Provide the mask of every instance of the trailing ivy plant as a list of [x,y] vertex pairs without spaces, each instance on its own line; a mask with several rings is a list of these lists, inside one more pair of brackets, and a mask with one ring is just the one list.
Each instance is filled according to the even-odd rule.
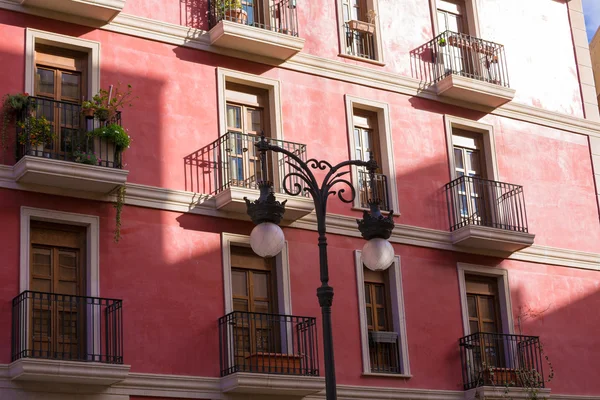
[[121,238],[121,217],[122,211],[124,204],[126,188],[124,184],[117,189],[116,194],[116,200],[113,206],[115,207],[116,211],[115,229],[114,234],[114,238],[115,244],[119,242]]
[[21,111],[30,107],[29,93],[20,93],[18,94],[5,94],[2,99],[1,107],[2,113],[2,122],[0,126],[0,149],[2,153],[2,159],[4,160],[5,153],[7,146],[7,131],[10,124],[15,122],[18,115]]

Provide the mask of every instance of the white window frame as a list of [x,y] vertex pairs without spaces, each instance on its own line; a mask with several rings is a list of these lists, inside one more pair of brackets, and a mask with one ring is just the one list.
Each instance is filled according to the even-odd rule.
[[392,320],[394,330],[398,335],[399,347],[398,345],[400,365],[402,373],[396,374],[372,373],[370,369],[369,340],[364,287],[364,266],[361,259],[361,250],[355,250],[355,261],[359,310],[359,319],[363,368],[362,374],[366,375],[392,377],[407,378],[411,378],[406,326],[400,257],[395,255],[393,264],[388,268],[389,290],[390,292]]
[[[390,202],[390,208],[394,211],[394,215],[400,215],[400,213],[394,157],[393,148],[394,150],[392,135],[389,106],[387,103],[357,97],[345,94],[347,129],[350,147],[350,159],[355,159],[356,149],[356,144],[354,138],[354,110],[357,109],[375,112],[377,116],[380,152],[381,156],[381,169],[383,174],[387,176],[388,182],[388,191]],[[352,182],[356,185],[358,184],[358,169],[354,165],[351,169]],[[367,210],[361,206],[357,195],[353,204],[353,208],[361,210]]]
[[[477,0],[464,0],[466,8],[467,14],[466,16],[469,33],[472,36],[480,38],[479,14],[478,11]],[[434,37],[442,33],[439,29],[437,18],[437,0],[429,0],[430,4],[430,8],[432,19],[432,26],[434,34]]]
[[[250,247],[250,236],[228,233],[223,232],[221,236],[222,257],[222,261],[224,284],[224,298],[225,314],[233,313],[233,304],[231,264],[231,246]],[[276,257],[275,263],[277,283],[277,295],[278,313],[286,315],[292,315],[291,291],[290,284],[288,249],[288,242],[286,241],[282,250]]]
[[486,277],[491,277],[497,279],[502,327],[502,333],[509,334],[514,334],[514,324],[509,284],[508,273],[507,269],[464,263],[457,263],[457,268],[459,284],[459,289],[463,322],[464,337],[470,335],[467,297],[466,288],[466,275],[474,275]]
[[[22,206],[20,220],[20,294],[30,289],[30,255],[31,221],[40,221],[81,226],[86,227],[86,297],[100,297],[100,288],[99,265],[100,258],[99,249],[99,216],[79,214]],[[99,308],[93,308],[88,317],[88,338],[87,342],[91,349],[100,349],[101,334],[100,329],[100,312]],[[27,320],[25,336],[29,337],[30,326]]]
[[343,16],[343,5],[342,0],[337,0],[336,2],[338,22],[339,56],[355,60],[362,61],[382,66],[385,65],[383,52],[381,28],[379,20],[379,15],[378,0],[367,0],[367,7],[375,12],[375,31],[374,35],[375,43],[375,59],[371,59],[360,57],[347,53],[346,44],[346,35]]
[[25,83],[24,92],[34,95],[35,89],[34,85],[35,79],[35,48],[36,44],[41,44],[83,52],[88,54],[88,76],[86,100],[90,100],[100,89],[100,43],[92,41],[73,37],[50,32],[27,28],[25,50],[26,57],[25,64]]
[[494,130],[492,125],[482,123],[449,115],[444,115],[445,130],[446,136],[450,176],[451,181],[457,178],[455,165],[452,132],[454,127],[481,135],[484,149],[484,159],[487,175],[487,179],[499,181],[499,177],[496,154]]
[[268,93],[270,133],[270,137],[280,140],[284,140],[282,117],[281,90],[281,84],[279,80],[267,78],[260,76],[219,67],[217,70],[217,85],[218,107],[219,137],[227,133],[226,111],[226,104],[227,100],[226,93],[226,82],[232,82],[256,88],[265,89]]

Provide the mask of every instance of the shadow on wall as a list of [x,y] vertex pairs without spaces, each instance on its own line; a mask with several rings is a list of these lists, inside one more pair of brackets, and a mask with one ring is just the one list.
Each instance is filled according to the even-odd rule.
[[180,0],[181,5],[180,8],[180,24],[187,27],[196,29],[207,30],[209,29],[208,16],[208,0]]

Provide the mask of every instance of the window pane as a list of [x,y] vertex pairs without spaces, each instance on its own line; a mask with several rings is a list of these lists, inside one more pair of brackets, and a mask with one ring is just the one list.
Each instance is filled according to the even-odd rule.
[[254,304],[254,310],[252,310],[253,312],[262,313],[269,313],[270,311],[269,306],[269,302],[261,301],[255,301]]
[[51,276],[51,250],[38,248],[33,248],[33,263],[32,267],[33,271],[33,274],[38,275],[49,277]]
[[367,318],[367,322],[368,326],[372,326],[373,324],[372,311],[372,307],[368,306],[366,308]]
[[248,302],[247,300],[239,299],[233,299],[233,310],[236,311],[248,311]]
[[227,105],[227,127],[230,128],[237,129],[241,129],[241,107],[229,105]]
[[385,305],[385,300],[384,287],[381,285],[377,285],[376,287],[375,285],[376,300],[376,304],[379,305]]
[[485,322],[482,324],[483,332],[490,333],[497,333],[496,324],[494,323],[489,322]]
[[54,71],[40,68],[36,68],[36,78],[37,88],[36,92],[50,94],[54,95],[54,88],[55,84]]
[[455,167],[460,169],[464,169],[464,165],[462,155],[462,150],[457,148],[454,148]]
[[385,310],[386,309],[380,308],[377,309],[377,313],[378,327],[381,329],[385,329],[386,325]]
[[469,322],[470,332],[472,334],[477,333],[479,332],[479,328],[478,323],[477,321],[471,321]]
[[355,146],[358,147],[362,147],[362,144],[360,130],[359,128],[354,128],[354,134]]
[[365,284],[365,302],[369,304],[371,303],[371,285],[369,284]]
[[254,298],[268,298],[268,275],[264,273],[253,273],[254,293]]
[[32,286],[31,290],[40,292],[49,293],[51,292],[51,280],[47,279],[43,279],[35,278],[32,281]]
[[71,74],[63,72],[61,82],[61,96],[79,100],[81,96],[81,90],[80,75],[76,74]]
[[477,151],[466,151],[469,162],[469,167],[470,169],[469,174],[472,175],[481,176],[481,169],[479,161],[479,152]]
[[249,110],[248,115],[249,118],[248,125],[247,129],[252,132],[259,133],[262,131],[261,111],[259,110]]
[[494,298],[490,297],[480,297],[480,307],[481,317],[484,319],[491,320],[495,320]]
[[246,272],[242,271],[232,270],[232,276],[233,296],[248,296],[247,283],[247,276]]
[[363,145],[365,150],[369,152],[373,151],[372,135],[371,131],[367,130],[363,130]]
[[475,296],[467,296],[468,308],[468,313],[469,317],[476,318],[477,318],[476,298]]

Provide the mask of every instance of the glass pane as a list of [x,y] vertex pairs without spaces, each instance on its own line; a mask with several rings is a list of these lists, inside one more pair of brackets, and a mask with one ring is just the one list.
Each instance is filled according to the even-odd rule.
[[247,281],[247,272],[243,271],[232,270],[232,276],[233,296],[248,296]]
[[386,325],[385,310],[382,308],[378,308],[377,311],[378,328],[385,329]]
[[33,248],[33,264],[32,266],[33,274],[51,277],[51,250],[47,249]]
[[54,71],[40,68],[36,68],[36,72],[37,92],[39,93],[54,94],[54,86],[55,84]]
[[368,326],[372,326],[373,324],[372,312],[372,308],[369,306],[366,307],[367,318],[367,322]]
[[466,151],[469,162],[469,169],[470,167],[469,175],[474,176],[481,176],[481,169],[479,161],[479,152],[477,151]]
[[248,125],[249,125],[247,129],[252,132],[259,133],[262,131],[261,111],[259,110],[249,110],[248,114],[249,118]]
[[262,273],[253,273],[254,295],[255,298],[268,298],[268,274]]
[[469,295],[468,297],[467,295],[468,309],[468,313],[469,317],[476,318],[478,317],[477,313],[476,302],[476,297],[474,296]]
[[32,288],[31,290],[39,292],[50,293],[51,291],[51,280],[47,279],[43,279],[35,278],[32,281]]
[[255,301],[254,304],[254,310],[252,310],[253,312],[262,313],[269,313],[270,311],[269,306],[269,302],[265,301]]
[[362,144],[361,140],[360,129],[358,128],[354,128],[354,135],[355,145],[357,148],[360,147],[362,148]]
[[460,169],[464,169],[464,164],[462,154],[462,150],[457,148],[454,148],[454,152],[455,164],[456,168]]
[[227,105],[227,127],[229,128],[240,129],[242,128],[241,123],[241,107],[229,105]]
[[481,317],[484,319],[491,320],[495,320],[494,298],[488,297],[480,297],[480,307]]
[[381,285],[377,285],[376,287],[375,285],[376,303],[378,305],[383,305],[385,304],[385,300],[384,287]]
[[482,324],[482,328],[483,332],[488,333],[497,333],[497,331],[496,324],[492,322],[485,322]]
[[356,158],[354,159],[359,160],[363,160],[362,151],[360,149],[356,149]]
[[248,308],[248,302],[247,300],[239,299],[233,299],[233,310],[236,311],[249,311]]
[[479,326],[477,321],[469,321],[470,332],[471,334],[478,333],[479,331]]
[[[368,130],[363,130],[363,146],[365,150],[369,152],[374,150],[373,149],[372,136],[370,131]],[[367,158],[368,160],[368,154],[367,156],[366,154]]]
[[365,302],[369,304],[371,303],[371,285],[369,284],[365,284]]
[[81,95],[81,90],[80,75],[76,74],[72,74],[63,72],[61,82],[61,96],[79,100]]

